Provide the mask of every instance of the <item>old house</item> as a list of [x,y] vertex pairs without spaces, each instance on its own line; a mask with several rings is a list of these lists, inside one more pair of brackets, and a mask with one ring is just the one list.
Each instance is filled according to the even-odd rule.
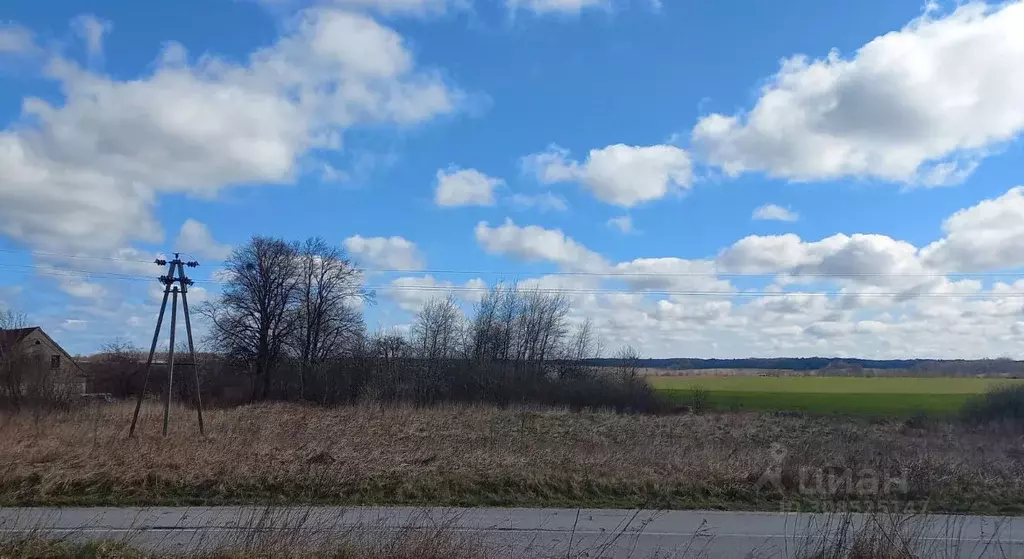
[[8,392],[15,390],[21,394],[45,384],[49,388],[65,394],[83,394],[86,388],[86,376],[83,370],[67,352],[39,327],[0,330],[0,373],[4,386],[0,387]]

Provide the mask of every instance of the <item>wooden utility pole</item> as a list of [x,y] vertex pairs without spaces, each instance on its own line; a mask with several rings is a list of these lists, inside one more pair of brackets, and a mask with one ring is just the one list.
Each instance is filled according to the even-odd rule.
[[156,259],[155,264],[168,267],[168,273],[159,277],[159,281],[164,285],[164,292],[145,369],[143,385],[139,394],[128,437],[133,437],[144,398],[169,297],[171,298],[171,317],[169,346],[167,364],[168,374],[164,406],[163,435],[167,436],[173,382],[175,341],[178,295],[181,295],[182,308],[185,321],[189,352],[194,373],[195,385],[195,398],[200,434],[204,434],[204,429],[197,360],[193,340],[187,297],[187,288],[194,282],[185,276],[184,267],[194,268],[200,264],[194,261],[184,262],[180,260],[179,253],[175,253],[173,260]]

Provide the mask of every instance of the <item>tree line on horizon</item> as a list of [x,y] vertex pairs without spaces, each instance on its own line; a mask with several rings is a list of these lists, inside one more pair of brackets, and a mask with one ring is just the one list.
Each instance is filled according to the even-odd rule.
[[[961,376],[1024,375],[1024,361],[1007,358],[981,359],[895,359],[889,360],[873,359],[815,357],[779,357],[775,358],[645,358],[639,360],[638,365],[643,368],[673,370],[746,369],[770,371],[786,371],[813,372],[822,376]],[[589,365],[598,367],[618,366],[619,362],[615,357],[590,359],[585,362]]]
[[[300,400],[332,405],[360,400],[399,401],[427,404],[445,401],[554,404],[582,408],[608,407],[622,410],[649,411],[661,405],[653,390],[639,376],[637,352],[628,346],[618,351],[619,365],[604,369],[587,365],[587,360],[599,358],[602,349],[590,321],[570,320],[571,300],[564,294],[499,284],[489,289],[467,314],[451,293],[427,299],[407,331],[367,331],[361,306],[374,303],[375,294],[366,289],[362,269],[340,249],[317,237],[294,243],[277,238],[258,236],[235,248],[226,261],[224,286],[220,295],[197,308],[210,327],[200,365],[203,399],[226,404],[272,400]],[[142,388],[135,356],[139,350],[121,342],[109,345],[93,368],[109,381],[98,388],[123,397]],[[174,375],[181,399],[190,398],[189,375]],[[154,374],[149,384],[155,395],[161,390],[161,374]]]

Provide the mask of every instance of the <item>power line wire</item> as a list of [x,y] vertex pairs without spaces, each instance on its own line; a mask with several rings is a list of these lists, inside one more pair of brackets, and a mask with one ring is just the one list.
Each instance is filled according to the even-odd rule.
[[[844,293],[837,291],[708,291],[690,290],[671,290],[657,289],[635,290],[558,288],[526,288],[526,292],[534,292],[556,294],[598,294],[641,295],[652,294],[656,295],[726,297],[761,296],[765,297],[795,295],[852,296],[861,297],[889,297],[980,298],[1024,297],[1024,292],[995,293],[991,292],[977,293],[933,293],[887,292]],[[386,284],[381,286],[367,286],[367,288],[385,291],[463,292],[487,293],[491,288],[486,287],[456,286],[406,286]]]
[[[773,272],[735,272],[697,271],[610,271],[559,271],[543,272],[538,275],[567,276],[615,277],[773,277],[781,275],[791,277],[812,277],[835,278],[861,277],[988,277],[1007,276],[1011,277],[1024,276],[1024,272],[1000,271],[970,272],[966,271],[944,272],[896,273],[868,272],[834,273],[815,272],[799,273]],[[380,268],[361,268],[365,273],[407,273],[481,275],[500,275],[515,276],[522,275],[522,272],[517,272],[486,270],[424,269]]]
[[[885,292],[869,292],[845,293],[838,291],[749,291],[680,290],[666,289],[629,289],[541,288],[525,288],[531,292],[550,294],[585,295],[666,295],[670,296],[727,298],[736,297],[781,297],[793,295],[872,297],[893,297],[947,299],[975,298],[980,299],[1024,298],[1024,292],[941,293]],[[137,276],[111,273],[107,274],[69,270],[33,269],[4,270],[0,264],[0,271],[20,273],[36,273],[50,276],[83,279],[115,280],[141,282],[152,282],[156,277]],[[453,285],[449,286],[441,285],[429,286],[419,285],[371,284],[365,288],[384,292],[481,293],[487,293],[491,288]],[[224,281],[209,280],[194,280],[196,284],[211,284],[222,285]]]
[[129,262],[153,264],[153,260],[144,260],[118,257],[102,256],[79,255],[37,251],[32,251],[8,249],[4,249],[0,248],[0,252],[26,255],[33,256],[44,256],[64,258],[97,260]]
[[[931,278],[954,277],[970,278],[975,277],[1024,277],[1023,272],[944,272],[922,273],[875,273],[871,272],[832,274],[818,272],[808,273],[787,273],[783,272],[769,273],[739,272],[627,272],[609,270],[604,272],[560,271],[546,272],[537,275],[556,277],[638,278],[695,277],[736,279],[741,278],[769,278],[780,277],[838,279],[861,278]],[[380,273],[390,273],[436,275],[465,275],[509,277],[514,278],[524,276],[522,272],[474,270],[436,269],[366,268],[362,268],[362,272],[367,274]],[[20,266],[41,269],[46,267],[35,264],[0,263],[0,266]],[[84,257],[80,258],[90,258],[147,263],[152,261],[122,259],[103,257]],[[69,271],[85,272],[87,271],[67,269]],[[55,253],[46,253],[55,256],[61,256]],[[145,277],[135,273],[134,277]],[[116,272],[103,272],[113,274]]]
[[[608,270],[599,272],[577,271],[557,271],[542,273],[547,276],[614,277],[708,277],[731,278],[762,278],[780,276],[834,278],[869,277],[1011,277],[1024,276],[1023,272],[920,272],[916,273],[856,272],[837,274],[818,272],[799,272],[795,273],[777,272],[736,272],[698,271],[676,272],[668,271],[644,272]],[[367,267],[361,269],[365,273],[442,274],[456,275],[521,276],[522,272],[494,270],[423,269],[401,268],[377,268]],[[154,260],[146,260],[115,257],[78,255],[48,252],[7,249],[0,249],[0,252],[29,255],[128,262],[152,264]],[[223,264],[228,261],[218,261]]]
[[55,275],[73,277],[87,277],[107,279],[123,278],[127,279],[148,281],[157,277],[138,274],[129,274],[114,272],[102,272],[61,268],[54,268],[43,266],[0,263],[0,271],[20,273],[34,273],[48,275]]

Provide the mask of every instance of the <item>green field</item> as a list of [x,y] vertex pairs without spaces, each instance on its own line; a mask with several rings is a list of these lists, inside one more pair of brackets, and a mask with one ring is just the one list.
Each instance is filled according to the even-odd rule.
[[707,389],[707,406],[711,409],[723,411],[797,411],[816,414],[851,414],[862,415],[907,416],[923,413],[929,415],[954,415],[968,399],[984,393],[994,387],[1024,382],[1024,380],[955,378],[865,377],[732,376],[728,377],[653,377],[649,379],[653,386],[681,405],[691,405],[695,387]]

